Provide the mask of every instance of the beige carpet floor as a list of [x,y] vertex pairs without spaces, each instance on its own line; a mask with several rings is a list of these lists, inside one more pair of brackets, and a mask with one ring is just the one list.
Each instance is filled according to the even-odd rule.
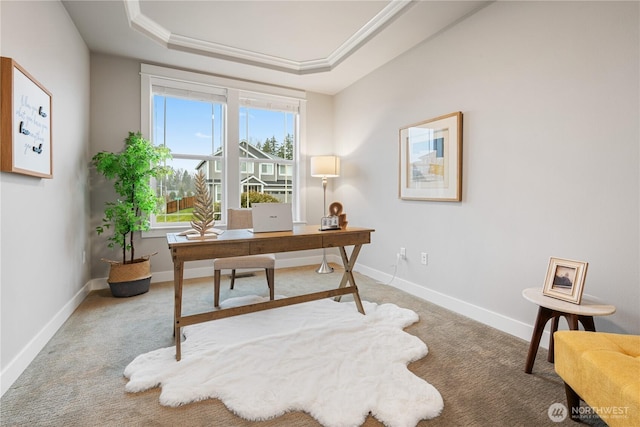
[[[208,400],[175,408],[162,407],[158,402],[159,388],[132,395],[125,392],[124,368],[139,354],[172,345],[173,285],[168,283],[153,283],[149,292],[139,296],[122,299],[113,298],[108,290],[93,291],[0,400],[0,426],[319,426],[317,422],[306,413],[294,412],[268,421],[250,422],[237,417],[218,400]],[[547,350],[540,349],[531,376],[523,372],[529,342],[491,328],[356,273],[356,278],[362,299],[379,303],[391,302],[418,312],[421,321],[405,329],[422,339],[430,349],[427,356],[409,365],[410,369],[439,390],[445,402],[442,414],[435,419],[420,421],[419,426],[530,426],[577,425],[567,419],[561,423],[553,423],[546,414],[550,405],[557,402],[565,403],[563,383],[546,360]],[[276,270],[276,294],[292,295],[335,287],[342,272],[338,267],[333,274],[317,275],[313,266]],[[213,284],[211,278],[186,280],[184,290],[184,313],[192,314],[208,310],[213,305]],[[264,273],[237,279],[235,289],[228,290],[228,277],[223,277],[221,299],[249,294],[268,295]],[[370,427],[382,425],[370,416],[363,425]],[[590,419],[589,424],[602,425],[601,421]]]

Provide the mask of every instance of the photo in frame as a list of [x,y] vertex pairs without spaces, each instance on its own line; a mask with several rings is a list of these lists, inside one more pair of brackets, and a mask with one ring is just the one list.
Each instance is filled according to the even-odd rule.
[[449,201],[461,201],[462,183],[462,112],[456,112],[408,126],[400,129],[400,137],[399,198],[406,200]]
[[0,170],[43,178],[53,178],[53,165],[51,131],[52,117],[51,113],[52,105],[52,96],[50,92],[14,60],[3,56],[0,60],[0,102],[2,114],[0,120],[1,127],[0,136]]
[[587,262],[576,261],[552,257],[550,259],[547,273],[543,289],[544,295],[577,304],[581,303],[584,285],[588,266]]

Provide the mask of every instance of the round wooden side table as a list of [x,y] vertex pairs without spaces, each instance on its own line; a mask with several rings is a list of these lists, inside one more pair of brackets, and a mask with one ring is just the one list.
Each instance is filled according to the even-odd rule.
[[553,334],[558,328],[558,321],[561,316],[566,318],[570,330],[578,330],[580,321],[586,331],[595,331],[593,316],[603,316],[613,314],[616,310],[615,306],[606,304],[594,297],[584,294],[580,304],[576,304],[543,295],[541,288],[527,288],[522,293],[523,297],[533,303],[540,305],[527,357],[525,368],[525,373],[531,373],[544,329],[548,320],[552,319],[548,356],[548,362],[554,363],[554,349]]

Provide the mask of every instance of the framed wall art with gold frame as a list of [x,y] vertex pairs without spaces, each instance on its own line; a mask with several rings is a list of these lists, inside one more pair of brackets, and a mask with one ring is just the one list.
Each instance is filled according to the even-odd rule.
[[455,112],[405,127],[400,129],[400,157],[399,198],[406,200],[449,201],[461,201],[462,185],[462,112]]
[[1,127],[0,136],[0,170],[43,178],[53,178],[53,167],[51,131],[52,117],[51,113],[52,105],[52,94],[12,58],[2,57],[0,61],[0,109],[1,113],[0,122]]

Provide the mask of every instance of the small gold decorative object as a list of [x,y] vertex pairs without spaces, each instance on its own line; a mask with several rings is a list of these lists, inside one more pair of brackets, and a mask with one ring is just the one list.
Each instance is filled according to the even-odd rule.
[[347,228],[348,220],[347,222],[347,217],[345,213],[341,214],[340,214],[338,218],[339,218],[339,227],[344,230]]
[[343,207],[341,203],[337,202],[332,202],[329,207],[329,216],[322,217],[320,230],[322,231],[327,230],[346,229],[347,225],[346,215],[343,211]]
[[331,216],[337,217],[338,221],[338,225],[337,228],[343,229],[343,230],[347,228],[348,220],[347,222],[347,217],[346,213],[343,213],[343,207],[341,203],[337,202],[333,202],[329,207],[329,212]]
[[343,208],[342,204],[338,202],[333,202],[329,207],[329,212],[331,216],[338,216],[342,214]]
[[219,232],[213,228],[214,222],[213,200],[208,189],[204,172],[201,169],[195,177],[195,181],[196,193],[194,203],[193,220],[190,222],[192,229],[180,234],[186,235],[188,239],[199,238],[199,239],[212,238],[216,238]]

